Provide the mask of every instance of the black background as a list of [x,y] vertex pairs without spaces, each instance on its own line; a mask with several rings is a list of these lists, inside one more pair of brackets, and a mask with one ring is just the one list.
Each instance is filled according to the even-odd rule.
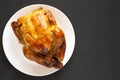
[[[0,80],[120,80],[120,9],[119,2],[116,0],[0,0],[0,48]],[[75,32],[76,38],[76,42],[74,52],[72,57],[65,67],[59,71],[53,74],[47,76],[41,77],[35,77],[24,74],[15,69],[8,61],[4,53],[2,46],[2,38],[3,30],[6,24],[9,19],[14,13],[20,9],[25,6],[29,5],[32,4],[47,4],[55,7],[59,9],[65,13],[71,21],[73,25]]]

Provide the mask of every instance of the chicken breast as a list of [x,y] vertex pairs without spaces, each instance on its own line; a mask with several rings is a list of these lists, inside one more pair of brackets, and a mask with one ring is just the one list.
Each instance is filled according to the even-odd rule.
[[17,21],[13,21],[11,24],[13,30],[19,41],[23,46],[23,50],[24,54],[29,60],[34,61],[47,67],[62,68],[63,66],[62,62],[64,58],[66,45],[65,38],[63,31],[61,30],[57,24],[55,19],[51,11],[50,10],[46,10],[42,8],[40,8],[26,15],[19,18],[18,19]]

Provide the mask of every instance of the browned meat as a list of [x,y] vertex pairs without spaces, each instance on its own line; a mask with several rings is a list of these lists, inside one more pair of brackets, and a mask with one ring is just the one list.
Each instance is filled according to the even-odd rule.
[[51,11],[40,8],[41,9],[36,10],[32,12],[27,15],[21,17],[15,22],[14,20],[11,24],[13,30],[19,41],[23,46],[23,51],[25,56],[32,61],[34,61],[38,63],[47,67],[49,67],[62,68],[63,66],[62,62],[64,58],[65,50],[66,46],[65,37],[63,31],[59,28]]

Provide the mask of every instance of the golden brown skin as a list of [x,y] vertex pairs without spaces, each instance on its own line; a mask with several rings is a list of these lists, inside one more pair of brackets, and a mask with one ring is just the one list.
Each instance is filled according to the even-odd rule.
[[60,61],[63,61],[65,52],[66,45],[65,38],[63,31],[59,28],[51,11],[40,8],[40,9],[34,11],[25,16],[18,18],[17,22],[13,21],[11,25],[14,32],[18,39],[21,44],[23,44],[23,51],[25,56],[29,59],[45,66],[48,67],[62,68],[63,66],[62,62]]

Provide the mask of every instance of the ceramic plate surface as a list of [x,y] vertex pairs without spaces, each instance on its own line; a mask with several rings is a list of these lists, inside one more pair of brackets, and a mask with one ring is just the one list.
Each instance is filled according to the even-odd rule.
[[66,47],[65,56],[63,62],[64,67],[65,65],[69,60],[71,57],[72,56],[75,44],[75,36],[73,27],[70,21],[65,14],[58,9],[54,7],[48,5],[42,4],[34,4],[23,8],[18,11],[10,18],[5,27],[3,34],[3,48],[6,56],[10,63],[18,70],[26,74],[34,76],[43,76],[51,74],[59,70],[59,69],[52,68],[48,68],[36,63],[32,61],[31,61],[24,56],[22,49],[22,45],[19,43],[17,38],[14,33],[12,29],[11,24],[13,21],[17,21],[18,18],[24,15],[26,15],[31,12],[41,7],[45,9],[46,9],[50,10],[53,14],[57,22],[57,23],[59,26],[63,31],[65,35],[66,41]]

